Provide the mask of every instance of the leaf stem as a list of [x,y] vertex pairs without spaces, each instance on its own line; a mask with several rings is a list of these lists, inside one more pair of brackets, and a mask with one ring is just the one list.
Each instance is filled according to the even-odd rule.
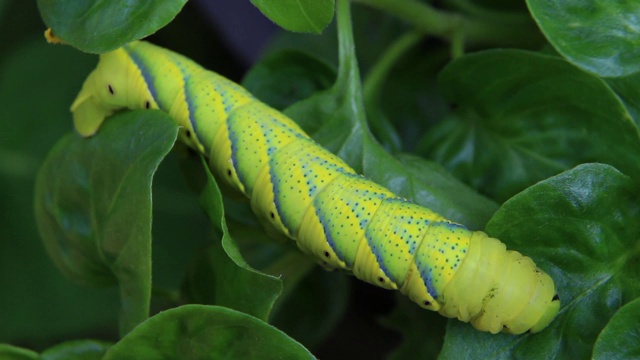
[[459,30],[454,32],[451,37],[451,56],[453,60],[460,57],[464,54],[464,50],[465,40],[463,31]]
[[344,88],[350,84],[349,89],[346,95],[359,95],[352,92],[355,90],[359,93],[359,85],[357,90],[353,88],[353,84],[360,84],[360,79],[357,61],[355,54],[355,45],[353,35],[350,8],[350,4],[348,0],[338,0],[336,12],[337,22],[338,43],[339,53],[339,65],[337,79],[334,88]]
[[543,43],[543,38],[533,22],[520,26],[506,25],[501,23],[472,18],[456,13],[440,10],[417,0],[352,0],[384,11],[398,17],[414,26],[418,30],[427,34],[449,40],[457,31],[461,31],[466,43],[470,45],[488,45],[534,47]]
[[352,126],[343,145],[336,153],[344,159],[354,167],[356,171],[361,170],[358,164],[362,161],[362,133],[369,134],[362,94],[362,87],[356,54],[351,17],[350,0],[337,0],[336,10],[338,39],[339,61],[338,77],[333,88],[341,107],[345,114],[351,114],[351,120]]

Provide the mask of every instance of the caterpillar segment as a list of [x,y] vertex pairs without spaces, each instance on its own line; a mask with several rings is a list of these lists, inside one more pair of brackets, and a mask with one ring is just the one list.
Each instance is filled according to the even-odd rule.
[[348,270],[360,279],[387,289],[398,290],[422,307],[472,324],[477,329],[494,333],[502,331],[515,334],[542,331],[559,312],[560,302],[552,279],[535,265],[531,259],[515,251],[508,251],[503,243],[479,231],[473,232],[426,208],[399,197],[383,187],[357,174],[343,160],[317,144],[294,122],[281,113],[260,102],[242,87],[200,66],[183,56],[145,42],[134,42],[118,50],[102,55],[96,69],[89,76],[72,106],[75,127],[84,137],[95,134],[106,117],[121,109],[159,109],[166,112],[181,126],[180,140],[209,158],[210,169],[218,178],[250,199],[252,209],[260,219],[297,242],[300,249],[315,256],[326,268]]

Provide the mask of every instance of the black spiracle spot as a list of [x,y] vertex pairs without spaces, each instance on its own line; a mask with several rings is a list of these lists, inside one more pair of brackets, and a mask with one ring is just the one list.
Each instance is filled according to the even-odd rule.
[[380,283],[384,283],[386,281],[381,277],[379,277],[378,280]]
[[275,219],[275,215],[274,212],[270,212],[270,215],[271,219]]
[[186,136],[187,138],[191,138],[192,134],[190,130],[186,130]]
[[324,255],[326,258],[330,258],[330,253],[328,251],[324,251]]
[[113,88],[109,83],[108,86],[108,90],[111,95],[114,95],[115,92]]
[[231,169],[227,169],[227,174],[230,178],[232,175],[232,170]]
[[558,294],[555,294],[552,299],[552,301],[559,301],[560,299]]
[[423,303],[423,305],[427,307],[431,306],[431,302],[427,300],[424,300]]
[[147,101],[145,103],[145,109],[150,109],[150,103],[151,102]]

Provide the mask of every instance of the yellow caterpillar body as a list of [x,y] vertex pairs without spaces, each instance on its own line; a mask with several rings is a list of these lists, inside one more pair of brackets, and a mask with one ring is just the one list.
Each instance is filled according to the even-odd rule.
[[397,196],[385,188],[359,175],[339,158],[317,144],[289,118],[259,101],[239,85],[201,67],[185,57],[145,42],[135,42],[100,57],[98,67],[90,74],[72,107],[75,127],[84,137],[95,134],[106,117],[120,109],[159,109],[166,112],[181,126],[180,140],[209,158],[209,165],[215,176],[250,198],[253,210],[260,218],[294,240],[302,250],[313,255],[326,267],[349,270],[358,278],[384,288],[398,290],[423,307],[473,324],[477,329],[494,333],[502,331],[515,334],[540,331],[549,324],[559,311],[560,302],[552,279],[528,258],[515,251],[508,251],[503,243],[479,231],[473,232],[425,208]]

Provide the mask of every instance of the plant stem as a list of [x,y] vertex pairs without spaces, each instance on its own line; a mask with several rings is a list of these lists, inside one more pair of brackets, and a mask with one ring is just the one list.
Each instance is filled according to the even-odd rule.
[[[348,0],[338,0],[336,12],[338,33],[339,61],[339,65],[336,84],[334,86],[337,88],[341,88],[350,83],[357,83],[359,86],[360,80],[357,61],[355,54],[355,45],[353,35],[350,8],[350,4]],[[357,94],[346,94],[351,96]]]
[[538,46],[542,43],[543,37],[532,22],[529,26],[508,26],[498,23],[469,18],[460,14],[439,10],[416,0],[352,0],[390,13],[411,24],[418,30],[427,34],[443,38],[449,40],[457,31],[461,31],[467,45],[490,45],[532,47]]
[[459,30],[460,31],[456,31],[452,34],[451,39],[451,57],[454,59],[458,58],[464,54],[464,50],[465,40],[463,31]]

